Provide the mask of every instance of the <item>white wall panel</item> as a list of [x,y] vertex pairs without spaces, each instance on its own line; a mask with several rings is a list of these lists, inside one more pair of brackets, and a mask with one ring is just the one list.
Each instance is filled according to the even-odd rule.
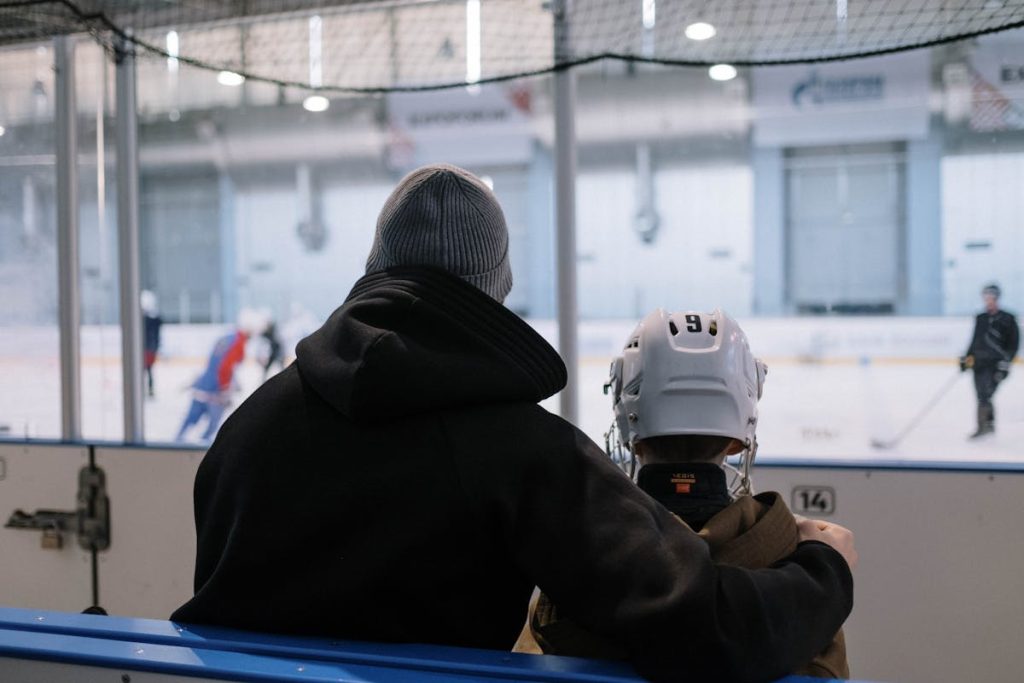
[[88,464],[87,448],[76,446],[26,445],[0,443],[0,565],[0,604],[7,606],[80,612],[91,604],[91,574],[89,553],[80,549],[74,534],[65,534],[61,549],[45,549],[41,547],[42,532],[37,530],[3,528],[13,511],[19,509],[30,514],[39,509],[75,511],[79,470]]
[[1024,165],[1024,153],[949,155],[942,160],[942,214],[945,308],[946,314],[962,314],[979,311],[981,307],[980,290],[987,282],[998,282],[1003,289],[1003,306],[1018,313],[1024,309],[1024,269],[1020,265],[1024,252]]
[[631,169],[579,173],[577,179],[577,197],[578,309],[581,317],[601,317],[616,316],[637,317],[643,305],[636,300],[641,297],[646,274],[641,271],[645,259],[639,239],[633,231],[633,217],[635,210],[635,176]]
[[645,312],[657,307],[708,310],[720,306],[734,316],[747,315],[751,311],[753,278],[752,260],[753,236],[753,175],[749,166],[711,164],[703,167],[666,168],[657,174],[656,195],[662,219],[662,230],[656,260],[643,273],[644,279],[651,278],[656,289],[647,296]]
[[111,544],[109,549],[99,554],[99,580],[100,603],[109,613],[125,616],[164,619],[192,596],[196,543],[192,500],[193,483],[203,451],[184,449],[164,450],[129,448],[99,448],[95,463],[106,473],[107,491],[111,501]]
[[49,683],[115,683],[119,681],[126,683],[201,683],[219,680],[214,678],[197,678],[126,669],[84,666],[54,662],[7,658],[0,658],[0,669],[3,673],[5,683],[38,683],[42,681]]
[[391,183],[360,182],[328,185],[322,188],[321,199],[322,219],[328,229],[327,239],[321,251],[308,251],[297,236],[299,210],[295,188],[287,185],[258,184],[240,187],[235,199],[235,223],[237,227],[238,273],[248,279],[241,301],[243,305],[272,308],[279,316],[287,317],[291,302],[298,302],[310,309],[320,319],[326,318],[344,299],[355,280],[363,275],[375,228],[377,215],[392,187]]
[[1024,593],[1019,588],[1024,559],[1024,473],[979,473],[908,470],[875,470],[865,469],[755,468],[754,480],[757,491],[779,490],[791,506],[794,485],[827,485],[835,489],[835,514],[825,518],[852,528],[861,560],[855,572],[855,608],[845,630],[853,678],[906,683],[977,680],[992,683],[1021,681],[1019,658],[1024,639],[1021,621],[1024,610]]
[[582,317],[624,317],[638,319],[655,307],[706,309],[719,306],[736,316],[750,313],[752,300],[753,190],[750,166],[710,165],[660,168],[655,172],[655,200],[661,224],[653,242],[644,243],[634,229],[636,206],[636,176],[632,169],[581,173],[578,179],[579,307]]

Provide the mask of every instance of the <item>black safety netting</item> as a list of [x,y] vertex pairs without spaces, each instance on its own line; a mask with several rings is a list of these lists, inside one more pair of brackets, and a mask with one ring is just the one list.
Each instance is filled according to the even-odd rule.
[[563,16],[567,39],[556,50],[554,29],[559,3],[539,0],[435,0],[341,2],[302,0],[0,0],[0,45],[37,40],[61,34],[88,33],[113,52],[125,43],[142,57],[157,57],[271,83],[335,92],[362,92],[427,89],[509,79],[606,59],[684,65],[765,65],[850,59],[934,45],[1024,26],[1024,0],[707,0],[574,0]]

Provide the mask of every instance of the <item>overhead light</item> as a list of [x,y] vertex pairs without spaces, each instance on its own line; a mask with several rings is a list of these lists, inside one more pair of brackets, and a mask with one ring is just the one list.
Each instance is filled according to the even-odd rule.
[[2,137],[5,133],[5,127],[1,125],[0,126],[0,137]]
[[847,0],[836,0],[836,15],[837,21],[841,22],[845,22],[848,17],[848,4]]
[[176,31],[172,30],[166,34],[166,50],[168,55],[167,62],[167,68],[169,72],[176,73],[179,67],[179,61],[178,59],[180,46],[179,35]]
[[642,0],[641,13],[642,24],[644,28],[649,30],[654,28],[656,24],[656,0]]
[[479,92],[479,86],[473,87],[480,79],[482,74],[481,49],[481,7],[480,0],[466,0],[466,72],[465,79],[471,92]]
[[321,95],[309,95],[303,102],[303,108],[311,112],[321,112],[327,110],[330,105],[330,101],[325,97]]
[[[318,88],[322,85],[322,19],[318,14],[310,17],[308,24],[309,38],[309,82],[311,87]],[[311,112],[321,112],[329,109],[330,103],[325,96],[313,94],[306,97],[303,102],[303,108]]]
[[245,81],[245,77],[237,73],[224,70],[226,71],[220,71],[217,76],[217,81],[222,85],[233,87],[240,86]]
[[715,36],[717,31],[711,24],[704,22],[697,22],[691,24],[686,27],[684,32],[686,37],[692,40],[701,41],[709,39]]
[[494,182],[492,177],[488,175],[480,175],[480,179],[490,190],[494,191]]
[[309,34],[309,83],[311,87],[317,88],[323,85],[322,78],[322,18],[318,15],[309,18],[308,28]]
[[716,81],[728,81],[733,79],[737,76],[737,72],[736,68],[728,64],[717,64],[710,67],[708,73],[710,78]]

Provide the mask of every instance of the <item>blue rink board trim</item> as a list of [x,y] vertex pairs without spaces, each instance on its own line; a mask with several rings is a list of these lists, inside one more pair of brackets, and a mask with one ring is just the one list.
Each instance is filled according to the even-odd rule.
[[[762,453],[756,463],[757,468],[771,469],[775,468],[846,469],[882,471],[911,471],[1010,474],[1024,474],[1024,455],[1020,462],[968,461],[872,459],[859,459],[815,458],[779,456]],[[200,452],[206,451],[205,447],[188,444],[160,443],[133,443],[118,441],[72,441],[57,439],[15,439],[8,437],[0,437],[0,446],[62,446],[72,448],[85,448],[91,445],[99,449],[119,449]]]
[[502,679],[527,677],[528,680],[577,681],[638,681],[630,667],[620,664],[565,657],[540,657],[524,654],[432,645],[361,642],[272,635],[212,627],[177,624],[168,621],[72,614],[0,607],[0,628],[44,634],[73,636],[158,645],[292,658],[377,667],[400,667],[406,670],[484,675]]
[[[156,620],[93,616],[0,607],[0,656],[119,669],[126,669],[228,680],[331,681],[433,683],[437,681],[573,681],[599,683],[636,683],[641,680],[625,664],[564,657],[541,656],[442,646],[352,642],[259,634],[217,628],[188,626]],[[822,679],[789,676],[778,683],[823,683]]]
[[[454,671],[416,671],[395,667],[312,661],[217,650],[161,645],[67,635],[0,630],[0,679],[3,671],[3,657],[35,660],[109,669],[138,671],[232,681],[272,681],[310,683],[349,681],[355,683],[441,683],[445,681],[485,682],[510,680],[510,678]],[[559,679],[520,676],[519,680],[538,681],[544,680],[587,681],[617,683],[634,680],[618,677],[568,677]]]

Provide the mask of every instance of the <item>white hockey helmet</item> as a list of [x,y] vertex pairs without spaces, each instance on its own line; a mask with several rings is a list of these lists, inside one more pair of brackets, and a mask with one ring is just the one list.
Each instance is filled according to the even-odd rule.
[[612,392],[615,421],[621,442],[632,452],[636,440],[667,435],[713,435],[737,439],[747,452],[746,470],[756,448],[757,403],[761,396],[767,371],[765,364],[751,354],[746,336],[736,321],[718,308],[711,314],[691,311],[670,313],[658,308],[641,322],[627,340],[622,357],[613,361],[608,385]]
[[249,307],[244,307],[238,311],[236,322],[237,329],[243,332],[248,336],[253,337],[261,334],[266,330],[270,320],[269,310],[265,309],[257,309]]
[[146,289],[140,291],[140,306],[145,315],[156,316],[158,309],[157,295],[150,290],[144,290]]

